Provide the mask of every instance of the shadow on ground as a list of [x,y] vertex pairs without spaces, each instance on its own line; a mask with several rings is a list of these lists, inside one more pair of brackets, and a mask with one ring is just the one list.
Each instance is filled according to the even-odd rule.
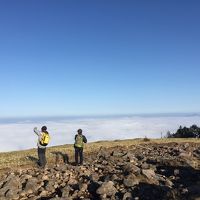
[[69,164],[70,162],[69,163],[69,158],[68,154],[65,154],[59,151],[56,151],[51,153],[56,156],[55,161],[56,164],[64,162],[63,163]]

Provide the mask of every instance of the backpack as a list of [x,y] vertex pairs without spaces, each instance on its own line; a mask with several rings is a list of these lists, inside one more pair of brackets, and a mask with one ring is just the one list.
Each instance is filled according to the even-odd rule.
[[44,132],[42,132],[41,141],[40,139],[40,144],[43,146],[47,146],[50,140],[50,137],[48,133]]
[[76,137],[75,142],[74,146],[75,144],[75,148],[76,147],[82,148],[83,146],[83,136],[78,134]]

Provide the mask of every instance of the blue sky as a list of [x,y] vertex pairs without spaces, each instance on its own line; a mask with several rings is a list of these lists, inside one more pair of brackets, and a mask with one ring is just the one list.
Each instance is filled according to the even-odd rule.
[[0,117],[15,116],[44,116],[67,115],[86,115],[148,113],[183,112],[200,112],[200,95],[199,91],[200,81],[199,75],[200,71],[200,2],[196,0],[188,1],[183,0],[153,1],[121,1],[117,0],[77,1],[68,0],[64,1],[40,0],[19,1],[4,0],[0,2],[0,89],[1,93],[0,104]]

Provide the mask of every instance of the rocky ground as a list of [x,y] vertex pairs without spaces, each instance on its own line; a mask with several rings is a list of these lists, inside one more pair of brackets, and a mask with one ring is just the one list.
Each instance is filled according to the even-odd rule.
[[32,200],[60,200],[83,199],[87,200],[91,199],[96,200],[100,199],[104,200],[108,199],[137,200],[200,200],[200,144],[190,143],[170,143],[166,144],[144,143],[145,144],[135,145],[128,147],[117,146],[113,148],[101,148],[98,152],[90,155],[86,155],[84,166],[75,166],[69,163],[61,163],[64,155],[58,153],[56,159],[57,164],[53,166],[42,169],[35,167],[27,169],[20,169],[12,170],[1,177],[0,186],[0,200],[17,199],[23,200],[27,199]]

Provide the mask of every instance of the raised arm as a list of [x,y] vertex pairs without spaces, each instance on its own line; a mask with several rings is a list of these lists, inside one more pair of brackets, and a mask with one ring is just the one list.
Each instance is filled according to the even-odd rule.
[[35,134],[39,136],[40,134],[40,132],[37,128],[36,126],[33,130]]

